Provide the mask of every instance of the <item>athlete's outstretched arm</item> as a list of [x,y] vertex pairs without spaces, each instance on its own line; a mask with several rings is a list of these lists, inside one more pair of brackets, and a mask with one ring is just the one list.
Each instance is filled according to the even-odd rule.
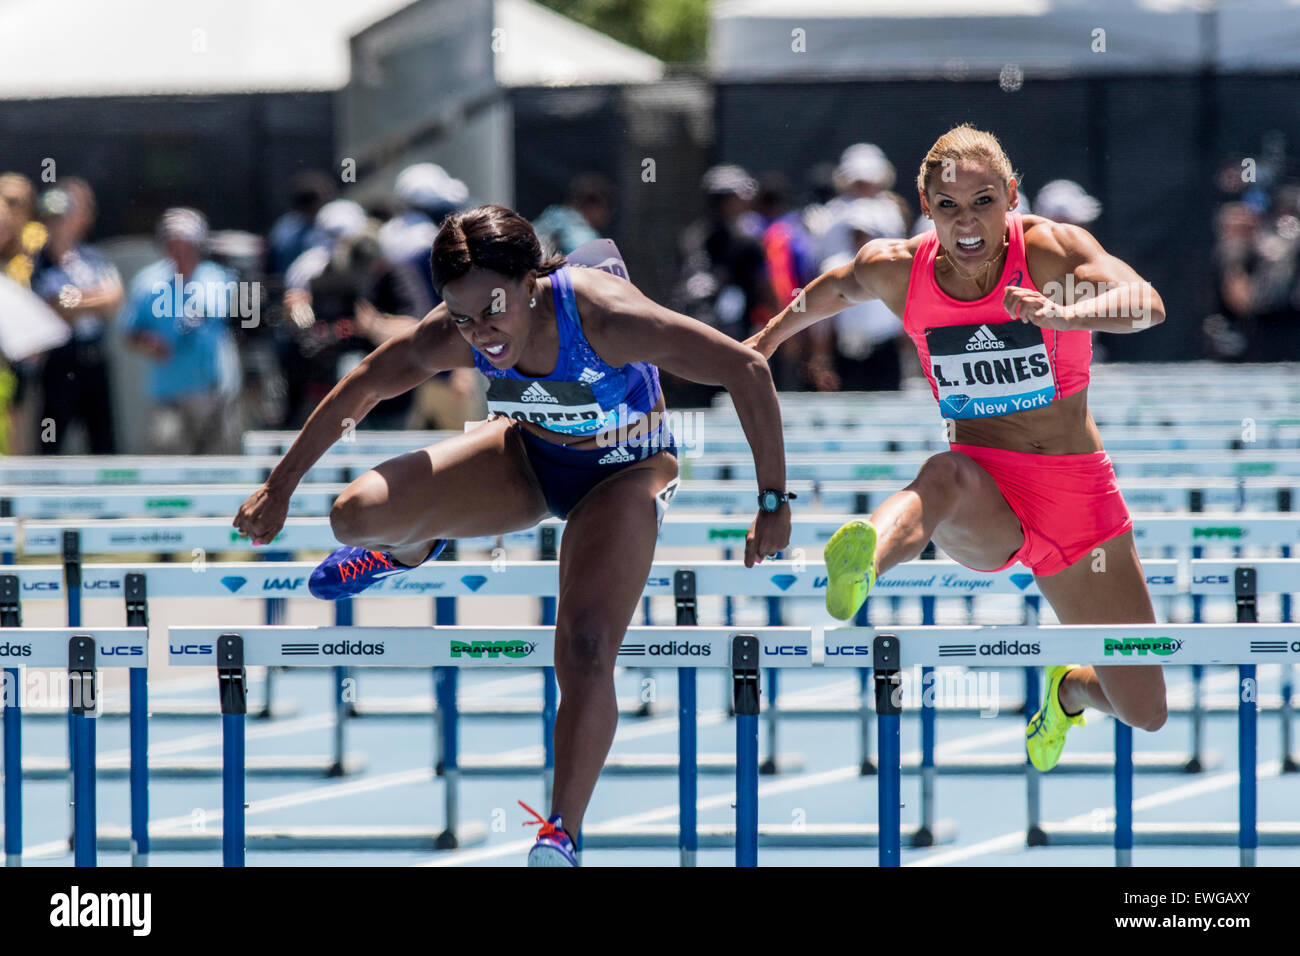
[[[588,341],[605,362],[617,366],[636,361],[650,362],[673,374],[694,382],[724,386],[730,393],[754,457],[758,489],[786,490],[786,474],[780,408],[770,370],[764,358],[752,349],[701,322],[658,305],[625,280],[592,270],[573,270],[583,276],[574,286]],[[783,550],[790,541],[790,510],[785,504],[774,514],[759,513],[747,539],[745,562],[750,568],[765,556]]]
[[406,393],[440,371],[473,365],[472,351],[455,327],[445,306],[439,305],[417,324],[378,347],[332,389],[311,414],[293,444],[262,487],[242,504],[232,524],[256,543],[268,542],[282,528],[291,494],[306,473],[334,442],[361,421],[380,401]]
[[1114,333],[1133,333],[1161,323],[1165,317],[1164,305],[1159,293],[1128,264],[1107,252],[1087,230],[1075,225],[1052,223],[1039,226],[1027,233],[1026,240],[1035,253],[1049,256],[1055,278],[1045,284],[1041,292],[1008,286],[1004,294],[1004,305],[1012,316],[1045,328],[1060,330],[1078,329]]
[[896,240],[872,240],[863,246],[853,260],[824,273],[809,283],[799,296],[769,321],[765,327],[746,340],[745,344],[756,350],[769,359],[781,343],[808,327],[843,310],[851,305],[880,297],[870,281],[873,268],[885,245]]

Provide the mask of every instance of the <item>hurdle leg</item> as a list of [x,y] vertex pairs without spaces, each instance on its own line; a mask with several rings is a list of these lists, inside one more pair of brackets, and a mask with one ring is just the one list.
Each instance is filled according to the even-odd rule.
[[921,726],[922,742],[920,776],[920,822],[911,842],[912,847],[928,847],[934,845],[935,760],[934,756],[936,729],[936,712],[933,690],[936,675],[933,667],[923,667],[921,682]]
[[458,711],[456,702],[458,671],[456,667],[437,667],[435,671],[435,702],[440,754],[435,771],[443,777],[444,787],[444,828],[435,841],[436,849],[455,849],[458,845],[457,833],[459,812],[458,727]]
[[679,768],[679,842],[680,864],[684,867],[695,867],[698,847],[697,801],[698,795],[696,670],[689,667],[679,667],[678,672]]
[[901,686],[899,641],[895,636],[885,634],[874,637],[872,656],[875,681],[875,704],[878,732],[878,866],[883,867],[899,867],[901,858],[901,740],[900,736],[901,698]]
[[[770,775],[778,773],[778,740],[777,731],[778,723],[777,704],[779,689],[779,673],[777,668],[767,668],[768,701],[763,716],[767,732],[768,756],[760,763],[759,774]],[[767,597],[768,626],[782,626],[783,620],[781,599],[777,597]],[[778,559],[784,555],[778,554]]]
[[[1025,760],[1025,772],[1027,812],[1026,846],[1047,846],[1048,838],[1041,825],[1041,775],[1031,762],[1026,751]],[[1038,668],[1025,668],[1025,692],[1027,704],[1039,698],[1039,675]]]
[[1281,773],[1295,773],[1299,768],[1294,753],[1292,720],[1293,716],[1292,698],[1294,691],[1293,679],[1294,675],[1294,664],[1283,665],[1282,700],[1280,712],[1282,749]]
[[[1047,846],[1048,839],[1041,825],[1041,775],[1030,761],[1026,750],[1025,762],[1027,810],[1026,846]],[[1026,722],[1037,709],[1040,696],[1039,669],[1035,667],[1024,667],[1024,705],[1023,712]],[[1041,598],[1035,594],[1024,598],[1025,624],[1029,626],[1038,626],[1040,620]]]
[[247,684],[242,637],[237,634],[222,634],[217,641],[217,664],[222,723],[222,784],[223,794],[222,861],[224,867],[243,867],[245,863],[245,723],[247,708]]
[[[934,755],[936,735],[936,709],[933,689],[936,676],[934,667],[923,667],[921,681],[921,724],[922,742],[920,776],[920,822],[912,841],[913,847],[928,847],[934,844],[934,827],[935,766]],[[936,599],[932,596],[922,596],[921,601],[923,626],[932,626],[936,625]]]
[[[3,742],[5,830],[4,849],[6,866],[21,866],[23,845],[22,836],[21,701],[22,673],[19,668],[6,668],[0,675],[0,689],[3,699]],[[21,627],[20,581],[18,575],[0,575],[0,627]],[[12,556],[7,557],[8,562],[12,564]]]
[[[1238,700],[1238,741],[1239,763],[1238,799],[1239,805],[1239,830],[1238,839],[1240,866],[1255,867],[1258,843],[1257,820],[1257,707],[1258,689],[1255,664],[1239,665]],[[1256,569],[1250,566],[1235,568],[1234,581],[1236,618],[1239,623],[1256,623],[1258,619]]]
[[22,857],[22,803],[20,671],[14,667],[3,671],[4,721],[3,719],[5,827],[4,849],[6,866],[20,866]]
[[758,778],[759,648],[757,638],[751,635],[738,635],[733,638],[731,675],[733,684],[732,695],[736,719],[736,828],[735,861],[737,867],[757,867],[758,821]]
[[[75,530],[64,530],[62,538],[62,557],[66,595],[66,618],[68,627],[81,627],[81,565],[80,532]],[[67,716],[67,749],[70,773],[69,782],[69,849],[76,853],[76,812],[77,796],[75,783],[77,779],[77,729],[74,711],[70,706]]]
[[1116,810],[1114,836],[1115,862],[1116,867],[1131,867],[1133,842],[1132,815],[1133,782],[1132,727],[1115,717],[1115,806]]
[[[653,715],[655,701],[642,698],[639,707],[634,715],[638,717],[648,717]],[[653,671],[648,668],[638,668],[635,673],[640,676],[639,687],[653,686]],[[643,617],[643,624],[650,627],[653,623],[652,616],[651,597],[645,596],[642,601]],[[651,681],[650,685],[645,684],[647,680]]]
[[779,677],[777,668],[767,668],[766,672],[768,692],[768,704],[763,710],[762,719],[767,731],[767,756],[760,762],[759,773],[763,775],[773,775],[779,772],[777,763],[778,743],[778,733],[776,703],[779,690]]
[[[1285,663],[1282,667],[1280,719],[1281,753],[1281,773],[1293,773],[1300,769],[1293,754],[1292,721],[1293,716],[1292,705],[1294,665]],[[1281,603],[1281,620],[1285,623],[1292,622],[1292,594],[1283,594],[1280,599]],[[1281,549],[1281,556],[1285,558],[1291,557],[1291,548],[1284,545]]]
[[[148,692],[147,688],[148,666],[130,669],[129,681],[131,836],[132,866],[147,866],[150,851],[148,827]],[[126,574],[124,582],[126,621],[127,626],[148,627],[146,575],[140,573]]]
[[557,685],[554,667],[544,667],[543,672],[543,706],[542,711],[544,756],[543,771],[544,805],[549,809],[553,797],[555,752],[554,733],[558,703]]
[[1239,801],[1239,834],[1238,839],[1240,866],[1253,868],[1256,864],[1256,852],[1258,845],[1257,818],[1257,693],[1247,691],[1257,686],[1255,665],[1241,665],[1239,669],[1238,697]]
[[[349,669],[345,667],[333,667],[334,696],[333,705],[334,716],[333,735],[333,756],[331,764],[326,772],[326,776],[333,777],[342,776],[346,774],[345,759],[345,727],[349,714],[348,700],[349,692]],[[353,603],[351,599],[345,599],[334,602],[335,626],[352,626],[354,620],[353,613]]]
[[147,668],[131,668],[130,673],[130,773],[132,866],[147,866],[150,851],[148,827],[148,781]]
[[[287,598],[267,598],[264,603],[264,623],[269,626],[285,624],[287,615]],[[270,719],[273,715],[273,700],[274,668],[267,666],[264,678],[264,697],[262,709],[256,716],[262,719]],[[276,551],[263,553],[262,559],[268,561],[290,561],[293,556],[291,552]]]
[[81,867],[93,867],[97,865],[96,763],[94,716],[97,710],[97,677],[95,669],[96,654],[94,639],[80,634],[69,640],[69,673],[70,689],[69,712],[72,720],[74,763],[73,767],[74,865]]
[[[858,668],[859,684],[859,771],[861,775],[872,775],[877,771],[871,759],[870,720],[872,709],[871,673],[870,668]],[[870,599],[868,598],[856,614],[854,621],[856,627],[870,627],[869,612]]]
[[[1204,766],[1201,756],[1203,752],[1204,740],[1204,723],[1205,717],[1203,691],[1203,681],[1204,669],[1203,665],[1195,664],[1191,666],[1192,687],[1191,740],[1190,755],[1183,769],[1189,773],[1200,773]],[[1193,623],[1202,623],[1204,596],[1193,594],[1191,598]],[[1200,559],[1203,554],[1203,547],[1193,547],[1191,551],[1192,559]]]

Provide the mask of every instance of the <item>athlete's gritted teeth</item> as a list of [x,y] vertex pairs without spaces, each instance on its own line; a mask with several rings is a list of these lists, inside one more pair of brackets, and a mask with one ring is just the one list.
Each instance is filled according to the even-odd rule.
[[970,237],[956,237],[955,244],[957,251],[966,256],[971,256],[979,254],[983,252],[986,246],[985,240],[979,236],[972,236]]
[[491,359],[500,359],[505,355],[509,348],[508,343],[501,343],[489,346],[485,345],[480,347],[480,350]]

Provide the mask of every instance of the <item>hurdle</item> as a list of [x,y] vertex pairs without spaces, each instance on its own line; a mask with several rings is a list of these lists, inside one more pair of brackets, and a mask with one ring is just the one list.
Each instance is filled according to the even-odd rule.
[[[1109,451],[1212,451],[1239,450],[1247,446],[1271,450],[1300,448],[1300,427],[1293,423],[1256,426],[1253,441],[1243,441],[1240,423],[1214,429],[1203,426],[1138,426],[1106,440]],[[792,454],[829,453],[877,454],[887,452],[946,452],[950,443],[945,428],[924,430],[903,428],[891,421],[886,423],[863,422],[851,437],[827,436],[824,430],[813,426],[795,427],[783,433],[785,451]],[[325,456],[372,456],[383,459],[458,436],[462,432],[440,431],[374,432],[360,438],[354,432],[350,440],[341,440],[326,450]],[[687,434],[693,448],[709,453],[739,454],[749,452],[749,442],[739,427],[710,423],[706,417],[698,423],[707,436]],[[250,456],[283,455],[296,439],[296,433],[273,432],[244,434],[243,453]]]
[[[1201,455],[1194,459],[1179,458],[1176,452],[1130,452],[1113,463],[1118,478],[1187,476],[1204,477],[1275,476],[1293,478],[1300,476],[1300,451],[1245,451]],[[868,464],[855,455],[793,454],[786,456],[787,477],[798,480],[837,480],[874,479],[911,482],[928,456],[911,453],[885,453]],[[717,454],[702,460],[685,457],[680,460],[683,479],[754,479],[754,464],[751,456]]]
[[[1018,653],[1010,663],[1040,667],[1066,659],[1093,666],[1150,665],[1152,659],[1132,652],[1142,647],[1172,647],[1181,663],[1238,665],[1243,687],[1253,687],[1262,646],[1269,646],[1270,662],[1300,662],[1300,625],[1255,624],[1250,568],[1238,568],[1236,576],[1243,622],[1237,625],[1121,625],[1014,627],[949,627],[869,629],[841,628],[827,631],[827,640],[872,642],[881,761],[878,784],[881,809],[879,865],[899,866],[901,839],[899,817],[892,809],[900,805],[899,729],[901,672],[907,667],[926,666],[966,655],[969,666],[978,666],[976,655],[951,650],[1000,641],[1014,643],[1018,648],[1040,646],[1049,652]],[[1100,830],[1041,826],[1042,839],[1029,845],[1114,845],[1116,866],[1131,866],[1133,846],[1237,845],[1241,866],[1254,866],[1257,846],[1300,846],[1300,822],[1257,822],[1256,710],[1253,695],[1242,692],[1239,708],[1238,824],[1235,828],[1214,824],[1143,824],[1132,821],[1132,728],[1115,720],[1115,824]]]
[[129,830],[133,863],[149,854],[147,770],[147,627],[33,628],[22,627],[16,580],[11,574],[0,576],[0,633],[4,639],[3,707],[5,836],[3,841],[7,866],[21,866],[23,853],[22,810],[22,679],[18,666],[67,668],[73,823],[71,842],[76,867],[97,865],[96,759],[95,711],[98,700],[98,671],[106,667],[129,668],[133,712],[130,736],[131,824]]
[[[810,628],[761,628],[741,633],[731,628],[633,627],[627,633],[634,646],[651,647],[666,641],[670,649],[660,657],[664,666],[677,668],[684,687],[693,688],[696,668],[727,668],[733,675],[737,730],[737,801],[735,826],[699,825],[696,816],[696,716],[693,692],[679,693],[679,823],[677,827],[643,826],[616,831],[595,826],[577,835],[581,847],[677,846],[682,865],[694,865],[698,849],[734,845],[737,866],[755,866],[759,846],[877,846],[880,829],[873,824],[806,831],[794,825],[763,826],[758,823],[758,673],[760,667],[812,667]],[[200,645],[212,650],[205,658],[189,654],[172,660],[177,664],[216,667],[228,710],[224,733],[228,734],[230,760],[223,781],[226,805],[237,808],[242,798],[243,785],[239,757],[243,726],[237,689],[243,668],[250,664],[312,666],[284,652],[286,647],[317,646],[349,640],[382,648],[383,663],[373,655],[348,655],[349,666],[467,667],[490,666],[534,667],[554,659],[554,630],[544,627],[460,627],[438,629],[431,644],[428,628],[251,628],[169,627],[169,645]],[[223,862],[229,866],[243,866],[245,841],[241,815],[234,813],[223,819]],[[473,645],[476,640],[514,646],[516,653],[475,661],[455,653],[457,645]],[[459,820],[447,817],[448,834],[455,835]],[[448,751],[449,766],[454,766],[455,749]],[[155,846],[166,837],[157,833]],[[456,845],[449,837],[443,845]]]

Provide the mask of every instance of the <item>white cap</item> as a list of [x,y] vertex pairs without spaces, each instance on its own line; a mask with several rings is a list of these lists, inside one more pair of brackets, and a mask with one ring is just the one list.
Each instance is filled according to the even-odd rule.
[[174,207],[165,211],[160,220],[157,230],[159,241],[178,240],[186,242],[201,250],[206,244],[208,236],[208,226],[206,218],[197,210],[186,207]]
[[840,187],[856,182],[864,182],[878,185],[884,189],[891,189],[895,181],[895,171],[893,166],[879,147],[869,143],[858,143],[847,147],[842,154],[834,176]]
[[1049,219],[1078,224],[1090,223],[1097,218],[1101,211],[1101,203],[1089,194],[1076,182],[1062,179],[1049,182],[1039,192],[1035,200],[1037,214]]
[[468,199],[468,189],[464,182],[449,175],[443,167],[432,163],[420,163],[405,168],[398,175],[395,184],[395,193],[398,199],[408,207],[423,209],[430,209],[448,206],[458,206]]
[[848,203],[843,212],[841,220],[852,229],[869,235],[874,238],[901,236],[906,228],[898,206],[887,198],[876,198],[861,198]]
[[355,238],[364,230],[367,220],[367,216],[363,208],[356,202],[344,199],[338,199],[325,204],[318,212],[315,221],[316,228],[333,240]]

